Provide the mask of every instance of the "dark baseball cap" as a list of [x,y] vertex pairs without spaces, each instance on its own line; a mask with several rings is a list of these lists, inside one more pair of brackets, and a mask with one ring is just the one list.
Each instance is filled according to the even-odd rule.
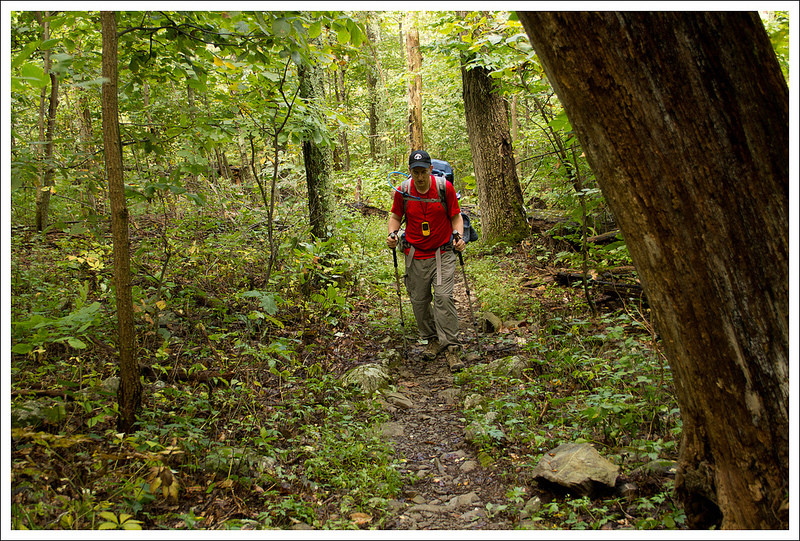
[[418,150],[411,152],[409,158],[409,169],[412,169],[416,167],[422,167],[427,168],[431,166],[431,159],[429,155],[426,151],[422,150]]

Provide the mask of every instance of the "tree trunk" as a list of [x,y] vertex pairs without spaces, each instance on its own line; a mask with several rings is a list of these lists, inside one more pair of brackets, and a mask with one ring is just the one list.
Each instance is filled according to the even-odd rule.
[[[347,110],[348,108],[345,84],[345,75],[343,66],[340,66],[340,69],[334,72],[335,90],[336,98],[338,106],[343,110]],[[350,167],[350,159],[348,138],[346,129],[340,126],[338,130],[338,139],[339,143],[338,147],[340,151],[342,159],[341,166],[341,170],[345,171],[349,171]]]
[[[324,239],[329,237],[328,226],[330,222],[331,204],[329,200],[331,167],[331,151],[329,147],[319,145],[314,142],[313,137],[309,134],[302,143],[308,194],[309,217],[311,228],[311,233],[315,238]],[[300,83],[300,96],[308,105],[311,115],[320,115],[316,102],[321,94],[322,76],[320,69],[315,66],[304,66],[299,69]]]
[[[374,55],[375,63],[366,65],[366,78],[368,90],[369,112],[369,140],[370,156],[373,161],[378,161],[379,145],[378,132],[379,120],[378,116],[379,104],[379,94],[377,90],[377,85],[378,79],[376,75],[379,70],[377,55]],[[366,26],[367,39],[374,53],[374,48],[373,44],[378,36],[372,20],[368,20]]]
[[106,170],[109,181],[109,191],[113,242],[114,282],[116,294],[120,355],[119,373],[120,381],[118,395],[119,409],[118,430],[127,433],[132,430],[141,401],[142,388],[134,347],[135,337],[130,272],[130,256],[128,226],[128,211],[126,203],[123,178],[122,149],[118,121],[117,88],[117,38],[115,13],[104,11],[101,15],[103,45],[102,54],[102,75],[106,80],[102,85],[103,134]]
[[251,168],[249,165],[249,160],[247,155],[247,151],[245,143],[244,127],[240,123],[238,126],[238,146],[240,157],[240,184],[243,188],[251,186]]
[[[378,75],[384,91],[386,101],[384,106],[380,106],[380,101],[377,95],[375,101],[377,110],[376,147],[376,154],[380,154],[384,149],[381,143],[380,132],[381,126],[388,130],[392,137],[394,142],[397,143],[396,134],[392,120],[387,121],[385,111],[392,109],[392,101],[385,75],[383,71],[375,43],[379,36],[375,28],[379,28],[377,24],[371,20],[367,27],[367,33],[370,48],[374,62],[374,67]],[[395,155],[400,144],[395,144],[392,147]],[[402,36],[402,23],[399,30]]]
[[[49,75],[51,83],[50,87],[49,104],[45,118],[46,87],[41,89],[40,102],[39,131],[39,140],[43,146],[40,152],[40,181],[36,191],[36,212],[35,219],[37,231],[43,231],[48,222],[49,206],[51,192],[50,188],[54,185],[53,181],[55,170],[52,164],[57,106],[58,102],[58,80],[55,74],[50,71],[50,51],[45,49],[43,67],[44,73]],[[37,19],[43,28],[42,39],[49,40],[49,12],[37,12]],[[46,123],[46,134],[44,128]]]
[[514,94],[512,98],[510,110],[511,136],[512,144],[514,149],[515,171],[518,179],[522,178],[520,154],[519,149],[522,147],[519,135],[518,104],[519,94]]
[[675,493],[684,502],[689,527],[700,528],[719,524],[726,529],[788,529],[789,451],[789,279],[789,90],[758,14],[725,11],[645,13],[519,12],[521,21],[569,117],[626,240],[654,314],[674,376],[683,422],[683,439]]
[[467,128],[475,173],[478,197],[481,211],[481,222],[482,240],[492,243],[503,241],[516,242],[526,237],[529,231],[524,213],[522,191],[517,177],[506,107],[501,97],[496,91],[487,69],[477,66],[467,70],[462,62],[463,93]]
[[76,116],[78,120],[79,130],[79,137],[80,151],[84,154],[83,163],[86,165],[82,168],[86,171],[86,176],[82,179],[83,187],[84,206],[82,212],[85,215],[93,216],[97,214],[97,205],[95,194],[97,188],[94,179],[100,176],[94,157],[94,153],[95,149],[93,141],[92,124],[91,112],[89,107],[85,89],[78,89],[78,97],[76,105]]
[[422,80],[420,72],[422,62],[419,39],[419,33],[416,27],[412,27],[408,29],[406,37],[406,44],[408,72],[411,78],[408,88],[408,120],[409,140],[410,150],[424,149],[423,129],[422,122],[422,107],[421,94]]

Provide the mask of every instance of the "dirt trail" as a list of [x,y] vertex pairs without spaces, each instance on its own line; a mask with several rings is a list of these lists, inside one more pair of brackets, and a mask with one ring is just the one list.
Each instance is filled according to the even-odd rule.
[[[489,516],[486,504],[500,505],[508,503],[505,494],[509,487],[500,477],[502,471],[495,465],[482,466],[477,455],[477,449],[466,441],[463,408],[464,393],[455,383],[443,353],[430,362],[421,358],[423,346],[417,345],[415,337],[409,336],[409,352],[395,372],[397,393],[388,395],[386,409],[391,413],[391,421],[384,426],[384,434],[393,441],[398,455],[405,461],[403,471],[411,479],[391,506],[396,514],[386,522],[386,529],[457,530],[510,529],[514,525],[499,516]],[[455,295],[462,324],[461,336],[465,346],[465,363],[467,367],[480,362],[488,362],[492,358],[478,358],[473,330],[467,324],[471,324],[463,283],[457,282]]]

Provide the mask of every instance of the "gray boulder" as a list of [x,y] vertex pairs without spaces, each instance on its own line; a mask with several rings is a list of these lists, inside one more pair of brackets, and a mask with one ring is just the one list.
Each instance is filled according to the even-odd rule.
[[265,456],[246,448],[228,446],[216,448],[207,454],[203,462],[204,470],[212,471],[226,476],[232,473],[238,475],[257,477],[262,474],[274,475],[277,460],[272,457]]
[[601,456],[592,445],[584,443],[568,443],[546,452],[533,471],[533,478],[541,485],[562,490],[571,494],[581,496],[588,496],[602,489],[614,489],[619,471],[619,466],[613,464]]
[[352,384],[358,386],[365,394],[370,395],[377,390],[389,385],[391,378],[385,366],[381,364],[369,363],[354,368],[349,371],[342,377],[342,381],[346,384]]
[[478,324],[480,331],[487,334],[491,334],[497,332],[503,324],[500,318],[491,312],[485,312],[478,314]]
[[36,428],[47,422],[58,424],[62,422],[66,417],[66,410],[64,404],[59,402],[49,405],[43,402],[34,400],[30,400],[16,406],[12,404],[11,413],[11,428],[17,428],[29,426]]

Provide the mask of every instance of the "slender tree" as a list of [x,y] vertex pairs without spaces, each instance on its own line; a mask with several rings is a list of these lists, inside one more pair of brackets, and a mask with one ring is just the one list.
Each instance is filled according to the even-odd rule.
[[[345,65],[340,65],[333,75],[335,93],[337,105],[341,110],[347,110],[348,106],[348,101],[347,90],[345,82]],[[337,151],[339,155],[339,165],[341,170],[345,171],[349,171],[350,167],[350,153],[348,135],[345,127],[341,126],[338,129],[338,140]]]
[[373,62],[368,64],[366,70],[366,78],[368,90],[369,106],[369,139],[370,157],[376,162],[380,150],[378,129],[379,123],[379,94],[377,88],[378,78],[377,76],[380,71],[380,65],[375,51],[374,44],[378,36],[375,22],[370,17],[366,24],[366,30],[369,46],[373,54]]
[[103,42],[102,57],[102,74],[105,80],[102,86],[102,101],[103,135],[106,170],[109,182],[109,191],[113,245],[114,275],[120,355],[119,367],[120,383],[118,391],[119,412],[118,429],[123,432],[130,432],[136,420],[136,414],[140,406],[142,390],[138,365],[135,355],[135,335],[130,273],[130,254],[128,224],[128,216],[123,177],[122,147],[119,128],[117,90],[118,86],[116,17],[114,12],[103,11],[101,17]]
[[87,173],[84,183],[84,212],[91,216],[97,214],[97,204],[95,196],[95,185],[92,180],[95,175],[99,176],[99,172],[94,157],[95,150],[93,137],[92,124],[92,118],[85,89],[79,89],[76,105],[76,117],[79,125],[78,138],[80,146],[80,151],[84,154],[83,162],[84,166],[83,168]]
[[578,135],[599,184],[621,228],[647,294],[674,376],[683,424],[683,438],[675,491],[684,504],[689,526],[740,529],[788,528],[789,436],[789,258],[789,122],[788,87],[758,14],[741,12],[588,13],[519,12],[525,30]]
[[[47,100],[47,87],[41,88],[39,121],[40,163],[40,177],[36,192],[36,229],[41,232],[47,226],[51,188],[54,184],[55,169],[52,162],[53,157],[56,117],[58,102],[58,77],[51,70],[50,50],[46,49],[44,53],[43,68],[45,75],[50,77],[50,87],[49,100]],[[37,12],[37,19],[42,28],[42,40],[47,41],[50,37],[50,31],[49,22],[50,12]],[[48,103],[46,109],[44,103]]]

